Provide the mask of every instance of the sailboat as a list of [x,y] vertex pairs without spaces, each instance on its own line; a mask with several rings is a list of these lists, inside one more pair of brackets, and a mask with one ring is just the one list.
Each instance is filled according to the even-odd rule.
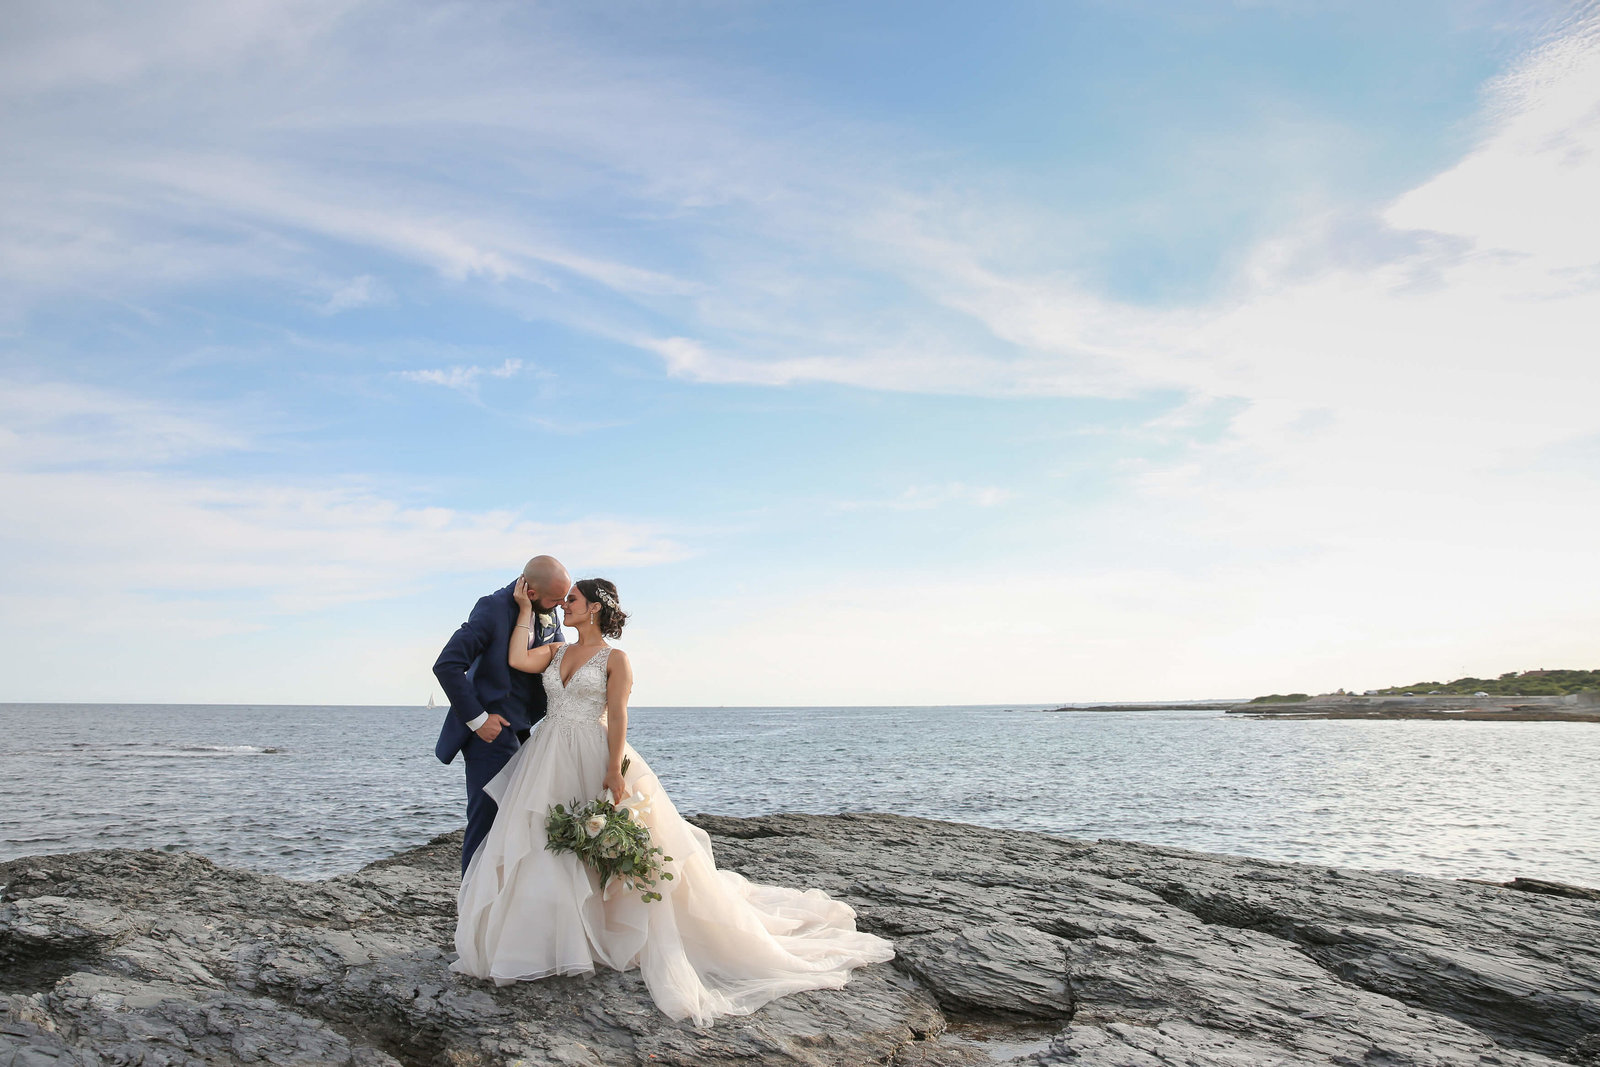
[[427,708],[430,710],[436,709],[436,706],[433,694],[430,692],[427,704]]

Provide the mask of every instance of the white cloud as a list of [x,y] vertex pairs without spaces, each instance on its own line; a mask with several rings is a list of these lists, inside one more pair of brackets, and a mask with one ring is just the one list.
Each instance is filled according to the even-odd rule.
[[[685,293],[693,287],[669,273],[562,235],[569,214],[561,192],[626,196],[666,176],[634,177],[631,164],[647,153],[666,160],[672,132],[700,119],[662,120],[710,108],[665,79],[628,81],[585,62],[538,9],[439,8],[394,0],[280,5],[231,0],[214,4],[161,2],[133,12],[114,5],[27,4],[0,46],[0,134],[29,146],[26,160],[0,171],[0,270],[11,315],[63,292],[125,298],[229,280],[262,279],[303,291],[334,270],[335,252],[357,248],[432,269],[449,283],[521,283],[575,305],[575,290],[600,289],[643,298]],[[467,194],[488,170],[508,179],[523,195]],[[373,295],[358,288],[332,298],[330,313]],[[571,159],[576,172],[561,174],[561,158]]]
[[0,466],[66,468],[79,465],[120,466],[128,463],[157,465],[205,453],[240,450],[249,446],[248,435],[236,425],[228,426],[218,417],[175,410],[171,407],[105,389],[51,381],[0,380]]
[[1600,212],[1594,211],[1594,190],[1600,182],[1600,15],[1593,16],[1522,62],[1492,87],[1491,114],[1497,126],[1491,137],[1454,167],[1399,199],[1386,213],[1386,220],[1398,228],[1436,231],[1469,238],[1479,253],[1515,256],[1521,271],[1542,273],[1570,268],[1593,268],[1600,259]]
[[479,379],[485,376],[502,379],[512,378],[521,372],[524,364],[521,360],[508,358],[499,367],[463,366],[453,366],[448,368],[404,371],[398,373],[402,379],[421,384],[437,385],[467,393],[476,397]]
[[536,225],[512,211],[466,212],[449,208],[449,189],[421,184],[397,193],[374,189],[365,182],[307,174],[288,159],[265,165],[257,158],[173,153],[154,161],[128,159],[118,175],[132,186],[147,186],[156,197],[179,197],[201,218],[211,215],[233,227],[244,221],[304,232],[378,250],[433,268],[455,281],[477,278],[496,281],[512,278],[553,286],[551,268],[625,292],[670,292],[682,289],[684,284],[660,273],[571,251],[541,236]]
[[338,286],[318,308],[320,313],[331,316],[352,309],[391,302],[394,296],[383,284],[370,275],[359,275]]
[[357,6],[342,0],[233,0],[225,5],[197,0],[156,0],[136,10],[115,2],[19,0],[8,7],[14,31],[0,41],[0,90],[25,94],[127,83],[157,70],[188,72],[222,71],[265,52],[293,57]]
[[4,533],[12,558],[28,560],[27,573],[11,579],[35,589],[70,580],[85,560],[94,560],[95,571],[115,573],[122,588],[161,596],[200,595],[224,588],[290,613],[395,595],[395,590],[444,575],[513,569],[536,552],[548,552],[592,566],[641,566],[681,558],[684,550],[663,532],[645,526],[600,518],[559,524],[530,520],[511,490],[502,509],[475,512],[399,501],[358,489],[275,483],[259,484],[129,472],[0,472],[0,493],[16,510]]
[[[473,511],[390,497],[354,481],[228,478],[189,473],[174,463],[257,446],[216,415],[190,413],[106,391],[52,383],[3,389],[5,431],[0,438],[0,498],[7,502],[0,546],[18,566],[6,569],[0,596],[92,597],[94,584],[112,575],[121,595],[158,614],[171,614],[171,603],[210,598],[223,589],[233,603],[198,612],[198,619],[237,618],[240,602],[274,613],[299,614],[344,604],[390,598],[444,576],[513,570],[534,553],[550,552],[581,566],[638,567],[681,559],[687,552],[667,529],[600,515],[563,523],[533,519],[513,483],[499,507]],[[516,373],[513,361],[488,373]],[[8,626],[25,627],[28,620],[11,617]]]
[[1116,302],[1085,288],[1059,258],[1053,270],[1030,269],[1060,226],[1026,206],[976,187],[918,196],[893,187],[851,186],[825,215],[786,202],[787,218],[771,225],[805,231],[810,247],[915,288],[932,302],[920,322],[884,321],[898,312],[879,307],[858,316],[824,282],[797,277],[774,299],[745,283],[714,287],[695,304],[704,332],[638,338],[635,343],[660,357],[670,374],[698,381],[782,385],[818,380],[879,389],[989,395],[1127,396],[1158,389],[1243,398],[1255,407],[1239,430],[1276,418],[1293,423],[1307,406],[1402,413],[1493,411],[1501,426],[1531,422],[1556,435],[1585,432],[1595,425],[1579,399],[1590,365],[1583,353],[1600,295],[1600,214],[1592,210],[1592,189],[1600,187],[1600,35],[1592,18],[1528,57],[1490,90],[1482,142],[1456,166],[1366,216],[1313,216],[1258,248],[1225,298],[1191,308],[1155,308]]
[[[233,411],[157,402],[118,391],[55,381],[0,380],[0,557],[0,640],[7,679],[3,699],[421,701],[433,684],[426,667],[477,596],[499,586],[535,553],[555,553],[578,573],[652,568],[693,554],[680,532],[661,524],[596,512],[563,522],[537,517],[552,508],[544,487],[505,482],[503,501],[471,510],[432,503],[424,490],[385,493],[358,477],[244,477],[199,473],[239,452],[265,453],[273,442]],[[471,376],[510,377],[522,367],[510,360]]]

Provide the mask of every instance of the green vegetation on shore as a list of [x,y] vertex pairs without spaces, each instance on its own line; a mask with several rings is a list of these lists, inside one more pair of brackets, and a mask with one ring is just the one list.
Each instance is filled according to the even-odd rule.
[[1306,701],[1310,699],[1309,695],[1304,693],[1294,693],[1290,694],[1273,694],[1256,697],[1249,702],[1255,704],[1293,703]]
[[[1470,695],[1481,692],[1497,696],[1546,696],[1563,695],[1600,688],[1600,670],[1537,670],[1524,672],[1508,672],[1495,679],[1465,677],[1449,682],[1426,682],[1377,690],[1375,695],[1426,695],[1432,693],[1444,695]],[[1274,701],[1279,698],[1257,698],[1262,702]]]

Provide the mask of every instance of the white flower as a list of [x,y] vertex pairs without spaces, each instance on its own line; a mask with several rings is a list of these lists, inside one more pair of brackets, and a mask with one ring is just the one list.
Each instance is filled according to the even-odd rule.
[[606,823],[606,816],[599,814],[590,816],[585,822],[584,827],[587,834],[590,838],[598,836],[605,829]]

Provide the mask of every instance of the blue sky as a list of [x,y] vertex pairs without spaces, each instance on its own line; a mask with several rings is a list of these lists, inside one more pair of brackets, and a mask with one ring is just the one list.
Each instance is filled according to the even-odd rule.
[[17,148],[0,168],[0,408],[2,699],[421,703],[434,653],[473,602],[541,550],[617,581],[636,620],[623,643],[638,659],[638,702],[655,704],[934,703],[1173,698],[1400,683],[1419,677],[1591,663],[1600,586],[1588,541],[1600,512],[1600,417],[1593,403],[1600,283],[1600,53],[1593,5],[1217,3],[431,5],[351,0],[339,3],[18,4],[0,49],[0,135]]

